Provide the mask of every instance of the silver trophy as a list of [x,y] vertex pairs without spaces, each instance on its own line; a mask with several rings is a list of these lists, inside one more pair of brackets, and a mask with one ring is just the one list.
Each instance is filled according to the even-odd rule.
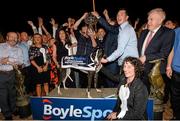
[[97,24],[98,20],[94,15],[91,14],[93,13],[88,13],[87,17],[84,19],[84,21],[88,26],[90,29],[94,30],[93,27],[94,26]]

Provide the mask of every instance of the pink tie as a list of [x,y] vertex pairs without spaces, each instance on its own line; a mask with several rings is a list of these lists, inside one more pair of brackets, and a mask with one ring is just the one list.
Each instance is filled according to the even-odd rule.
[[153,37],[153,31],[150,31],[150,33],[147,39],[146,45],[145,46],[145,50],[147,48],[149,44]]

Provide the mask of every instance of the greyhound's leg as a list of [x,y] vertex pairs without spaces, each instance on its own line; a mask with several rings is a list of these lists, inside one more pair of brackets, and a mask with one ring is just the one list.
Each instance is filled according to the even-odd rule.
[[57,89],[58,95],[61,95],[62,94],[60,90],[61,79],[59,79],[55,86]]
[[63,85],[64,89],[68,89],[65,84],[66,82],[67,76],[66,76],[63,81]]
[[100,92],[98,93],[103,92],[101,90],[97,88],[98,80],[98,73],[94,72],[94,86],[97,92]]
[[64,69],[62,72],[62,77],[63,81],[62,81],[64,89],[68,89],[65,84],[68,77],[68,75],[67,71],[68,73],[67,69]]
[[60,83],[57,87],[58,91],[58,95],[62,95],[60,88]]
[[75,69],[74,74],[75,78],[75,82],[76,88],[80,88],[79,75],[79,71],[78,73]]
[[69,79],[73,82],[73,79],[69,76],[71,75],[67,75]]
[[87,92],[88,98],[92,98],[90,94],[91,84],[92,81],[94,76],[94,72],[90,71],[88,73],[88,87]]
[[71,69],[69,68],[66,70],[66,74],[69,79],[73,82],[73,80],[70,76],[71,73]]
[[60,78],[59,80],[55,86],[57,89],[58,95],[61,95],[62,94],[60,90],[60,83],[61,85]]
[[[63,79],[63,71],[65,71],[61,68],[59,68],[59,73],[60,77],[59,78],[59,82],[57,84],[58,94],[61,95],[62,95],[60,88],[61,86],[61,82],[64,82],[62,81]],[[64,85],[63,84],[63,86],[64,86]]]

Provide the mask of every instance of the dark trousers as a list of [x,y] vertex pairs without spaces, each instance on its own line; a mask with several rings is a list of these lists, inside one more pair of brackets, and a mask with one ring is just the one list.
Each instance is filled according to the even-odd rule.
[[167,75],[166,74],[162,74],[162,78],[163,78],[165,84],[164,95],[164,103],[167,103],[168,99],[169,101],[170,93],[170,85],[171,79],[167,77]]
[[180,73],[173,71],[171,85],[171,101],[173,112],[174,115],[176,120],[180,120]]
[[[117,62],[113,62],[109,63],[103,66],[110,71],[113,75],[115,75],[119,74],[120,70],[120,68],[122,67],[118,66]],[[109,88],[114,88],[118,86],[118,83],[117,83],[112,80],[108,78],[104,78],[105,82],[106,82],[106,86]]]
[[147,88],[149,95],[150,93],[150,89],[151,83],[150,85],[148,74],[151,72],[146,72],[144,71],[141,77],[141,79],[144,84]]
[[0,70],[0,107],[2,112],[5,117],[11,117],[13,112],[15,111],[16,107],[16,96],[15,81],[15,72],[13,71],[5,72],[1,72]]
[[113,81],[112,82],[119,84],[119,82],[121,75],[120,74],[116,74],[116,75],[111,72],[111,71],[104,67],[102,67],[100,71],[101,72],[109,79]]
[[87,88],[88,83],[87,79],[88,81],[88,77],[87,74],[86,74],[83,72],[79,71],[79,75],[80,87],[83,88]]
[[27,67],[24,67],[21,71],[24,76],[25,76],[24,83],[25,89],[28,95],[31,91],[32,94],[34,90],[34,86],[31,79],[30,70],[30,66]]

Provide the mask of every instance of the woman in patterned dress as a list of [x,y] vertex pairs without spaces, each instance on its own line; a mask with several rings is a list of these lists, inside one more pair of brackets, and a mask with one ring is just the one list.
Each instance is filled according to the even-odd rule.
[[58,84],[58,82],[59,76],[58,78],[59,73],[58,75],[58,69],[56,69],[60,67],[58,62],[57,59],[57,55],[56,51],[57,49],[55,44],[53,43],[55,43],[55,39],[54,38],[50,38],[52,39],[49,39],[49,46],[48,50],[50,55],[50,60],[51,58],[50,65],[51,68],[50,73],[50,84],[52,84],[53,88],[55,85],[55,88]]

